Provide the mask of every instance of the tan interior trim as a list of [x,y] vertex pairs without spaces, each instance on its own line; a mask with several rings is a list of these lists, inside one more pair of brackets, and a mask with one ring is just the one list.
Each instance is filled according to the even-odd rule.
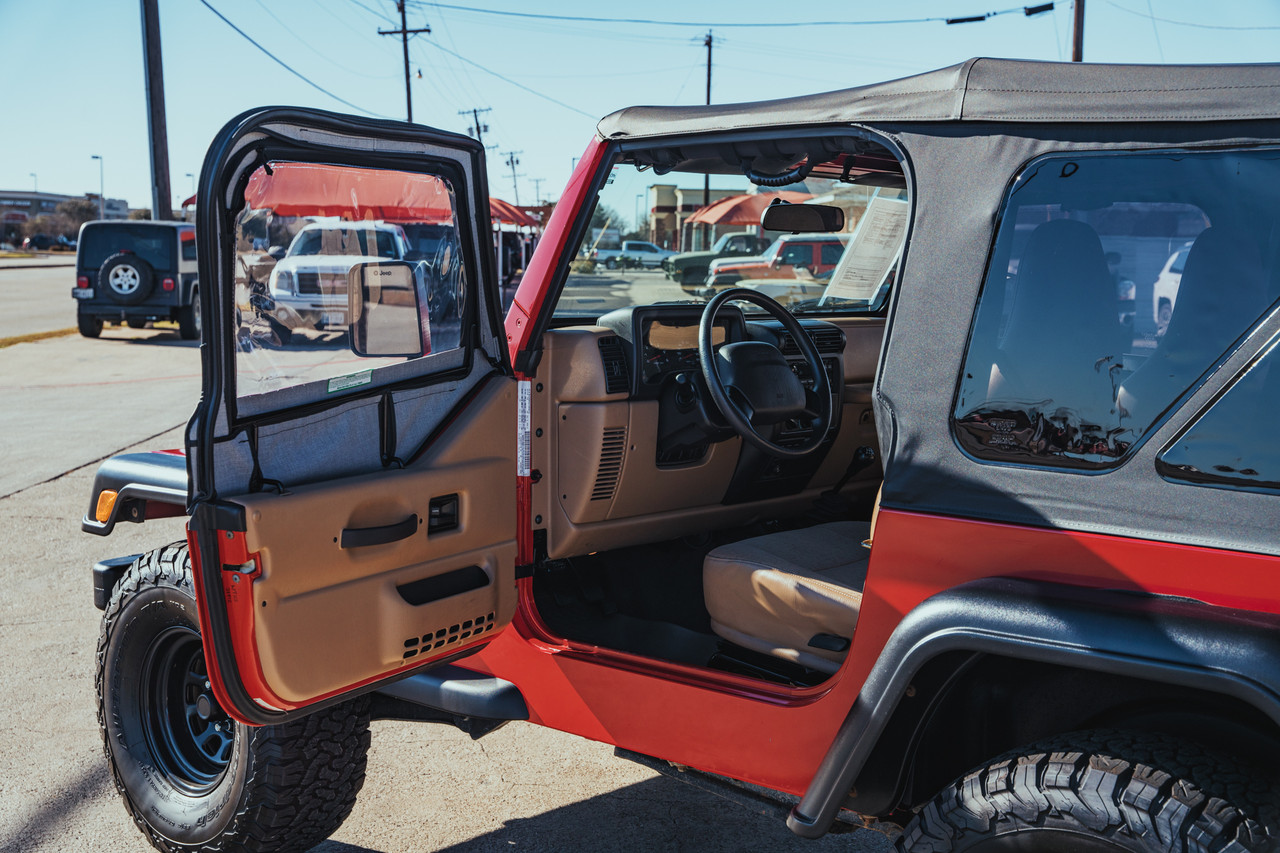
[[[881,318],[844,318],[837,322],[847,334],[844,355],[845,389],[840,430],[835,443],[804,494],[734,507],[719,504],[730,482],[741,447],[739,438],[715,446],[704,461],[692,466],[659,470],[655,463],[658,404],[654,401],[627,402],[627,394],[606,394],[598,341],[613,332],[597,326],[553,329],[544,336],[544,351],[533,396],[533,466],[542,475],[533,488],[534,526],[547,529],[549,556],[554,559],[670,538],[801,511],[843,475],[857,447],[876,444],[871,387],[885,324]],[[606,441],[616,441],[619,429],[626,432],[617,484],[608,496],[595,490],[600,480],[602,454],[608,457]],[[875,488],[881,475],[875,464],[846,487],[846,494],[856,499]]]
[[[253,584],[256,643],[266,683],[283,699],[297,703],[429,660],[508,623],[515,609],[516,511],[515,499],[515,382],[505,379],[490,381],[435,446],[409,468],[295,488],[287,495],[259,494],[236,499],[246,507],[248,550],[261,554],[262,574]],[[479,566],[490,579],[487,586],[416,606],[405,601],[396,587],[471,566]],[[413,513],[422,521],[419,533],[394,543],[353,549],[340,548],[342,529],[395,524]],[[459,528],[427,537],[426,526],[431,498],[457,493],[459,497]],[[486,456],[476,459],[476,448],[485,448]]]

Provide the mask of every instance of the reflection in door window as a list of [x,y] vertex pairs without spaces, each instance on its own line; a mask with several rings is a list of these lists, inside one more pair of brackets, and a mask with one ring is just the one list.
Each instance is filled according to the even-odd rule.
[[1083,468],[1104,468],[1118,464],[1276,299],[1280,280],[1271,239],[1277,224],[1274,199],[1280,190],[1280,159],[1274,151],[1241,152],[1052,156],[1034,162],[1011,187],[979,303],[954,409],[955,436],[963,448],[980,459]]
[[1157,464],[1161,474],[1169,478],[1195,483],[1280,494],[1280,443],[1276,439],[1277,422],[1280,418],[1280,346],[1274,343],[1262,358],[1161,454]]
[[[363,296],[349,282],[373,280],[362,273],[387,262],[409,267],[414,285],[402,298],[410,299],[406,331],[376,326],[358,349],[363,353],[420,351],[423,357],[459,347],[465,306],[467,277],[462,260],[453,187],[447,178],[439,175],[294,162],[275,162],[252,173],[245,190],[245,206],[237,218],[235,233],[237,392],[247,409],[266,410],[278,407],[265,396],[287,389],[304,389],[289,395],[288,406],[377,382],[377,370],[420,356],[375,357],[356,355],[349,326]],[[394,338],[394,345],[377,341],[381,329]],[[405,342],[411,337],[419,343],[410,349]]]

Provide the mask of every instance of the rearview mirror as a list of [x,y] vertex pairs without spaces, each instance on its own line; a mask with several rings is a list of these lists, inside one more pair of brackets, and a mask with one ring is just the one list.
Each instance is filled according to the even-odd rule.
[[430,351],[430,335],[426,320],[421,313],[421,267],[401,261],[356,263],[348,272],[348,297],[350,344],[356,355],[368,357],[418,357]]
[[792,204],[777,198],[761,214],[761,229],[794,233],[809,232],[837,232],[843,229],[845,221],[844,209],[831,205],[809,204]]

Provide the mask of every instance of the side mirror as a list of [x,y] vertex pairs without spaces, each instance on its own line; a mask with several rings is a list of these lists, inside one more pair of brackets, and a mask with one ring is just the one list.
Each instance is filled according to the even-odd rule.
[[769,206],[764,209],[761,216],[761,229],[794,233],[809,232],[837,232],[843,229],[845,221],[844,209],[831,205],[807,204],[791,204],[779,198],[773,200]]
[[419,357],[430,351],[430,335],[425,316],[421,312],[422,301],[420,294],[425,292],[425,286],[421,286],[422,266],[400,261],[356,263],[348,272],[348,298],[350,345],[355,354],[364,357]]
[[267,252],[268,255],[278,261],[283,259],[286,255],[286,249],[278,245],[268,247]]

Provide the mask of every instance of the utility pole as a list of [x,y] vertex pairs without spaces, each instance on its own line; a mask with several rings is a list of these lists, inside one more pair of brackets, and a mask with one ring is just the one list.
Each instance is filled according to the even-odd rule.
[[408,38],[409,34],[430,33],[431,29],[428,25],[418,29],[411,30],[407,28],[405,0],[397,0],[397,6],[401,19],[401,28],[397,30],[377,30],[379,35],[401,35],[402,39],[407,111],[407,122],[413,122],[410,80],[410,68],[408,48]]
[[[706,88],[706,104],[711,105],[712,59],[713,35],[709,29],[704,41],[707,53]],[[702,229],[703,237],[703,249],[710,248],[710,224],[704,224]],[[709,206],[709,174],[704,174],[704,188],[703,207]]]
[[490,112],[492,108],[485,108],[473,108],[469,110],[459,110],[458,115],[464,116],[469,115],[473,117],[474,124],[468,128],[468,134],[475,137],[483,148],[483,133],[488,131],[490,127],[486,124],[482,124],[479,118],[479,112]]
[[514,152],[507,152],[507,157],[506,164],[512,169],[513,189],[515,201],[515,205],[519,207],[518,184],[517,178],[520,177],[516,172],[516,166],[520,163],[516,155],[524,152],[515,150]]
[[99,212],[99,220],[105,220],[105,204],[104,181],[104,163],[102,155],[91,155],[91,159],[99,161],[100,173]]
[[157,0],[141,0],[142,34],[150,148],[150,158],[152,177],[152,218],[158,220],[173,220],[172,215],[167,133],[159,18]]
[[1085,0],[1074,0],[1072,62],[1083,62],[1083,46],[1084,26]]
[[540,186],[544,181],[544,179],[534,178],[530,180],[535,184],[535,204],[539,206],[542,202],[542,198],[540,190]]

